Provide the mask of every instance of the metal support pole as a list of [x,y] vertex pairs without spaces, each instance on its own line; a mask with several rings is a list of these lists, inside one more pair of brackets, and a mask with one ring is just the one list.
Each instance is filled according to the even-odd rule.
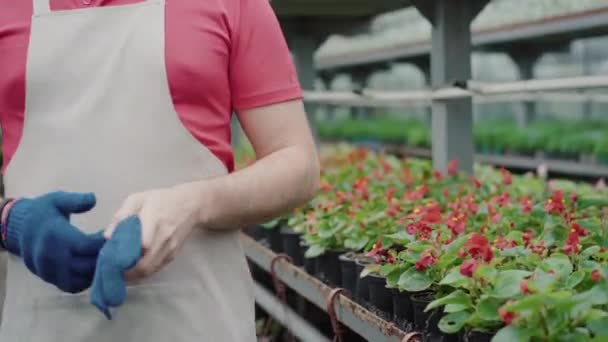
[[[441,86],[458,81],[466,81],[471,79],[471,34],[470,25],[475,16],[482,10],[488,0],[437,0],[431,3],[426,0],[415,0],[414,3],[420,11],[433,24],[432,37],[431,70],[433,86]],[[474,149],[472,128],[473,120],[471,98],[437,101],[433,102],[432,133],[432,152],[434,168],[443,172],[447,171],[448,163],[452,160],[459,160],[459,169],[472,174]]]
[[[319,39],[312,35],[296,34],[294,33],[289,36],[290,47],[293,52],[299,81],[303,90],[308,91],[314,90],[314,85],[316,77],[316,74],[314,62],[314,54],[319,44]],[[314,104],[306,103],[305,107],[315,139],[318,140],[315,128],[316,126],[316,111],[318,107]]]
[[[510,53],[510,56],[518,69],[519,76],[521,80],[529,80],[534,79],[535,74],[534,71],[535,66],[542,53],[534,51],[523,51],[518,49]],[[536,102],[532,100],[528,101],[523,101],[521,109],[516,115],[516,119],[519,126],[524,128],[528,126],[530,122],[534,121],[536,116]]]
[[[414,60],[413,65],[417,67],[423,76],[424,80],[426,86],[430,86],[432,85],[430,60],[425,57],[415,61]],[[427,124],[432,124],[432,106],[425,106],[423,110],[424,120]]]
[[[351,74],[351,78],[353,86],[353,91],[361,91],[367,88],[368,82],[372,71],[366,68],[356,68]],[[370,108],[362,106],[356,107],[351,107],[351,117],[354,118],[366,119],[370,117]]]
[[[327,91],[331,91],[332,89],[332,84],[334,77],[334,76],[328,73],[322,73],[319,75],[323,83],[326,92]],[[324,106],[326,113],[325,112],[327,120],[334,120],[335,116],[335,114],[336,106],[334,105],[329,104]]]

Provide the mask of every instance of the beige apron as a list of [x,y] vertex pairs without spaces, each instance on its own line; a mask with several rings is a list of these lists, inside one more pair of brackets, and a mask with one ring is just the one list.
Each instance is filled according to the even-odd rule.
[[[99,203],[90,213],[72,216],[72,222],[85,231],[92,232],[105,227],[126,196],[132,193],[226,174],[226,168],[209,150],[192,137],[179,120],[170,96],[166,72],[164,46],[165,3],[161,0],[149,0],[138,4],[50,12],[48,0],[35,0],[27,67],[26,112],[23,136],[18,149],[5,174],[6,196],[33,196],[56,190],[95,192]],[[89,302],[89,292],[73,295],[65,294],[31,274],[17,257],[9,257],[7,290],[0,333],[0,342],[192,342],[255,341],[254,304],[252,282],[237,232],[209,232],[197,227],[174,261],[154,276],[139,284],[129,286],[126,303],[116,310],[114,321],[109,321]]]

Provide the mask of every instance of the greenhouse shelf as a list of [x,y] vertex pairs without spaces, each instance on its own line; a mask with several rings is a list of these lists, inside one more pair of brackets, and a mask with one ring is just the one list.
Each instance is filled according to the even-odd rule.
[[[334,306],[337,319],[346,326],[368,340],[376,342],[402,342],[407,333],[399,329],[396,325],[381,318],[343,295],[337,295]],[[302,269],[284,260],[278,260],[275,265],[275,274],[285,285],[323,310],[327,308],[328,299],[333,289],[307,273]],[[278,255],[246,235],[242,234],[241,239],[246,256],[254,263],[269,273],[272,261]]]
[[[548,171],[573,177],[596,178],[608,178],[608,167],[604,166],[578,162],[539,158],[522,157],[505,155],[493,155],[475,154],[475,161],[481,163],[496,166],[503,166],[507,168],[512,168],[529,170],[534,171],[541,165],[545,165]],[[385,145],[378,149],[390,153],[414,157],[427,158],[431,158],[431,152],[429,149],[408,147],[396,145]]]
[[254,292],[256,303],[261,307],[270,315],[283,326],[287,328],[295,337],[304,342],[331,342],[326,337],[290,308],[282,304],[280,300],[267,290],[260,285],[256,283],[254,285]]

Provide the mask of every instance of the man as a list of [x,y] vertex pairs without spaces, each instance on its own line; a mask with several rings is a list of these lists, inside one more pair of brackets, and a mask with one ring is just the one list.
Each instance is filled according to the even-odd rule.
[[[210,341],[255,341],[252,283],[238,238],[238,227],[267,220],[308,200],[316,190],[320,168],[302,104],[300,87],[279,24],[267,0],[0,0],[0,118],[2,126],[6,199],[2,212],[2,243],[9,251],[7,286],[0,337],[1,342]],[[126,276],[129,281],[127,300],[109,321],[88,301],[95,260],[104,242],[96,232],[105,229],[105,239],[110,238],[117,224],[135,215],[141,223],[143,255]],[[255,150],[258,162],[234,173],[229,128],[233,109]]]

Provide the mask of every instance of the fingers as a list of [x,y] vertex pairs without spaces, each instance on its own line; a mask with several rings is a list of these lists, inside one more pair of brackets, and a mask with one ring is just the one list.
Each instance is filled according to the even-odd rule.
[[108,240],[104,249],[103,253],[111,257],[114,264],[124,270],[132,268],[140,258],[142,253],[141,222],[136,216],[131,216],[123,221],[117,226],[115,231],[110,240]]
[[126,199],[118,210],[113,217],[109,226],[106,230],[104,234],[105,238],[108,239],[111,237],[115,230],[117,225],[122,221],[126,219],[131,216],[138,215],[141,208],[143,204],[143,194],[136,194],[130,196]]
[[85,290],[90,287],[92,281],[92,277],[76,276],[72,276],[68,284],[67,288],[61,289],[65,291],[73,294],[81,292]]
[[85,257],[96,257],[106,241],[103,235],[103,231],[93,234],[87,235],[79,231],[77,228],[73,227],[73,229],[77,231],[73,234],[72,241],[72,246],[71,251],[73,255]]
[[73,213],[82,213],[86,212],[90,210],[94,207],[96,203],[96,199],[95,194],[91,193],[84,193],[62,192],[54,192],[49,195],[53,204],[65,215],[68,216]]
[[73,256],[69,268],[70,273],[73,275],[77,275],[83,277],[87,277],[91,280],[95,272],[97,261],[97,257],[87,257]]
[[152,246],[144,255],[134,267],[128,270],[125,274],[126,279],[133,280],[145,278],[157,272],[167,264],[173,260],[175,256],[175,250],[169,247],[170,241],[159,238],[155,240]]

